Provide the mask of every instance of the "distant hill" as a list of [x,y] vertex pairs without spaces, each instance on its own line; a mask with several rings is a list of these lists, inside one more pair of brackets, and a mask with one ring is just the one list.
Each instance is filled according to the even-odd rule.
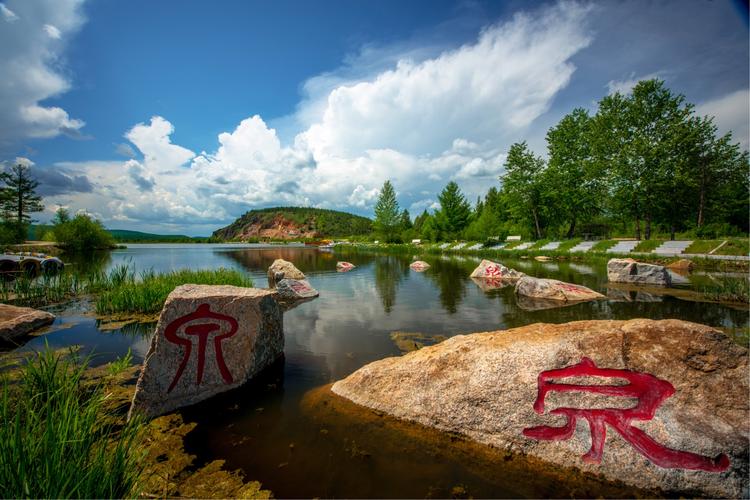
[[116,241],[123,242],[193,242],[204,241],[208,238],[200,237],[192,237],[185,235],[165,235],[148,233],[137,231],[128,230],[110,229],[108,231]]
[[278,239],[293,239],[348,236],[366,234],[372,231],[372,221],[368,218],[334,210],[298,207],[276,207],[254,210],[247,212],[229,225],[214,232],[212,237],[227,240]]

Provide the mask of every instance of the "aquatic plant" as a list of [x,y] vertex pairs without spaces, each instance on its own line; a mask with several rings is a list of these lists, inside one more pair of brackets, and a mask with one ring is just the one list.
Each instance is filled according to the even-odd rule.
[[98,295],[96,302],[96,313],[101,314],[145,314],[156,313],[160,311],[168,295],[176,287],[183,284],[228,285],[244,287],[250,287],[254,284],[249,277],[239,271],[222,268],[210,270],[181,270],[158,274],[152,270],[141,273],[140,280],[129,277],[118,283],[111,284],[110,288]]
[[4,498],[120,498],[138,495],[137,487],[141,471],[142,452],[139,445],[143,422],[138,419],[132,419],[123,425],[114,425],[116,415],[106,406],[107,394],[102,386],[84,383],[84,373],[88,363],[88,358],[79,363],[70,356],[53,352],[48,346],[29,360],[22,371],[20,384],[12,385],[5,379],[0,404],[0,417],[3,423],[0,427],[0,495]]
[[122,372],[128,368],[132,363],[132,353],[131,348],[129,348],[124,356],[120,357],[113,361],[107,366],[107,370],[110,375],[114,376]]
[[731,302],[747,304],[750,302],[750,282],[747,277],[723,277],[719,278],[715,278],[710,282],[706,283],[701,290],[709,300],[721,302]]

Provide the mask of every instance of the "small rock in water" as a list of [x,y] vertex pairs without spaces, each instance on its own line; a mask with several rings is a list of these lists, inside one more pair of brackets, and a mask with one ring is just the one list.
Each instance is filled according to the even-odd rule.
[[679,272],[688,272],[692,271],[694,267],[694,263],[690,260],[686,259],[680,259],[665,266],[669,269]]
[[176,288],[168,297],[162,311],[136,387],[129,415],[137,413],[149,417],[166,413],[178,408],[196,403],[219,393],[239,387],[282,355],[284,342],[283,334],[282,311],[274,297],[274,291],[223,285],[183,285]]
[[542,255],[541,255],[533,257],[535,260],[543,262],[551,261],[552,259],[551,257]]
[[434,334],[412,333],[396,331],[390,333],[391,340],[395,343],[399,350],[403,353],[414,351],[430,345],[435,345],[447,339],[445,335]]
[[422,272],[426,270],[430,267],[432,267],[427,263],[423,261],[419,260],[410,264],[410,268],[415,271],[418,272]]
[[355,265],[349,262],[344,261],[340,261],[339,263],[338,261],[336,266],[338,272],[346,272],[350,271],[356,267]]
[[483,259],[475,270],[470,275],[471,278],[487,278],[511,280],[517,280],[524,276],[524,273],[508,268],[501,264],[489,260]]
[[626,259],[610,259],[607,264],[607,270],[608,280],[612,282],[656,285],[667,286],[671,285],[672,280],[670,274],[664,266],[639,262],[627,257]]
[[309,299],[314,298],[319,296],[319,292],[311,286],[307,280],[299,280],[286,278],[276,283],[276,291],[279,297],[284,300]]
[[282,259],[276,259],[268,269],[267,275],[268,279],[269,288],[275,288],[277,282],[285,278],[297,280],[305,280],[305,275],[290,262]]
[[562,302],[577,302],[602,299],[607,297],[586,287],[568,283],[557,280],[536,278],[528,276],[525,276],[517,282],[515,291],[518,296],[522,296],[529,297],[533,299],[539,299]]

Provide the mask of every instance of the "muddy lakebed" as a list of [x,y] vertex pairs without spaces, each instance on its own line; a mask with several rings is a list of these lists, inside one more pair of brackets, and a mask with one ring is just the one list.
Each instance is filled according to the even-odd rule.
[[[328,386],[368,363],[460,334],[507,329],[538,322],[555,323],[589,319],[674,318],[705,324],[735,334],[748,331],[747,307],[695,301],[693,292],[713,276],[700,272],[677,278],[676,293],[656,289],[615,286],[607,284],[606,259],[583,262],[500,259],[504,265],[531,275],[580,284],[607,295],[609,299],[544,310],[525,310],[519,307],[512,286],[484,291],[468,277],[482,258],[473,256],[418,255],[432,267],[421,273],[409,268],[414,256],[361,253],[342,248],[332,252],[284,246],[143,244],[121,249],[73,266],[98,266],[105,269],[124,264],[140,270],[168,271],[177,269],[234,268],[248,273],[259,287],[266,287],[266,269],[277,257],[293,262],[320,292],[320,297],[284,313],[285,356],[249,384],[178,412],[184,421],[197,424],[185,437],[185,451],[197,456],[196,467],[223,459],[228,470],[241,469],[248,480],[258,480],[277,497],[466,497],[633,496],[632,489],[509,455],[455,436],[400,422],[331,396]],[[34,337],[17,350],[37,350],[47,342],[53,349],[76,345],[85,353],[94,352],[93,365],[108,363],[131,350],[134,364],[140,364],[148,350],[154,324],[107,325],[94,317],[86,301],[48,308],[58,316],[47,334]],[[346,260],[357,266],[349,272],[336,272],[336,262]]]

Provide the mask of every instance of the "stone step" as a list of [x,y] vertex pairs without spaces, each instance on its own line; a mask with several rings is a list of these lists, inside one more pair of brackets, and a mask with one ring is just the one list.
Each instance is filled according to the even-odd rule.
[[458,250],[464,248],[466,245],[466,243],[462,242],[463,243],[458,243],[458,244],[451,248],[451,250]]
[[477,250],[481,248],[482,248],[483,244],[481,243],[477,243],[467,248],[467,250]]
[[666,255],[675,255],[683,253],[693,242],[691,241],[666,241],[661,245],[655,249],[654,249],[653,253],[657,254]]
[[527,249],[531,246],[532,246],[534,242],[525,242],[513,248],[513,250],[523,250]]
[[628,240],[626,241],[620,241],[615,245],[607,250],[607,253],[628,253],[632,251],[640,242],[636,240]]
[[548,243],[543,246],[542,246],[540,250],[554,250],[556,249],[560,246],[561,242],[557,241],[553,241]]
[[578,244],[572,248],[571,247],[570,252],[586,252],[590,250],[597,242],[595,241],[583,241]]

